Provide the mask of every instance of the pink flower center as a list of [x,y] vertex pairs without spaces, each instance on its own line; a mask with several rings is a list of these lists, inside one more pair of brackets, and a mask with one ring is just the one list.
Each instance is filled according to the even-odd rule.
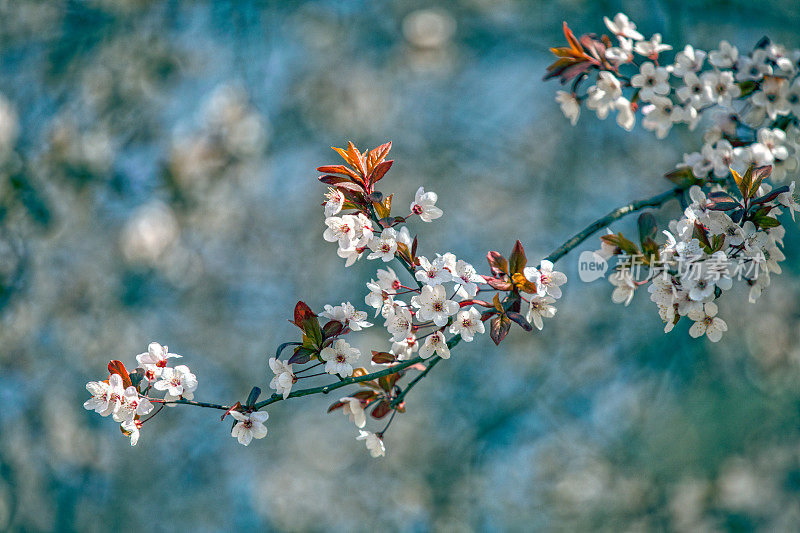
[[439,301],[433,303],[433,310],[437,312],[441,312],[444,310],[444,306],[443,302]]
[[253,424],[251,420],[247,419],[248,420],[243,421],[243,426],[248,429],[252,428]]
[[422,213],[423,213],[423,208],[422,206],[418,204],[414,204],[412,211],[414,214],[419,215]]

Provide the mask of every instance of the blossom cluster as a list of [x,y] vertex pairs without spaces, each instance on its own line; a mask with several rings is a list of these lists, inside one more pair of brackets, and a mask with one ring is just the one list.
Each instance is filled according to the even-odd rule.
[[712,185],[707,195],[697,184],[688,189],[689,203],[680,218],[670,221],[668,230],[664,230],[665,242],[659,245],[655,242],[656,230],[651,214],[640,216],[640,237],[642,249],[619,233],[603,236],[601,249],[597,253],[605,259],[617,254],[620,259],[609,280],[615,286],[611,301],[628,305],[639,287],[646,285],[652,301],[657,305],[660,317],[666,323],[665,332],[669,332],[683,315],[694,321],[688,333],[693,337],[707,336],[713,343],[719,341],[727,327],[726,321],[717,316],[718,308],[714,301],[733,286],[734,281],[742,281],[750,285],[749,300],[753,304],[770,283],[770,274],[781,274],[780,262],[786,259],[781,250],[785,229],[777,218],[783,208],[789,209],[793,218],[800,206],[794,184],[775,189],[762,180],[769,175],[769,167],[749,168],[744,175],[731,171],[742,192],[741,197],[735,197],[718,184]]
[[[182,357],[168,351],[167,347],[154,342],[148,346],[148,351],[137,355],[136,359],[139,365],[130,375],[121,361],[110,361],[109,366],[110,376],[105,380],[88,382],[86,387],[92,397],[83,404],[87,410],[92,410],[104,417],[111,415],[116,422],[120,423],[122,432],[129,437],[132,446],[137,444],[142,425],[159,411],[146,419],[142,418],[153,411],[154,403],[167,404],[180,400],[191,400],[198,385],[197,378],[186,365],[168,366],[170,359]],[[156,391],[165,393],[162,398],[151,397]]]
[[[683,315],[695,322],[688,332],[694,337],[705,335],[716,343],[728,328],[713,300],[732,287],[734,279],[744,280],[750,287],[750,302],[754,302],[770,282],[770,274],[781,273],[783,227],[777,216],[787,207],[793,218],[799,202],[794,183],[773,189],[765,178],[782,183],[797,169],[800,150],[800,50],[792,50],[763,39],[747,54],[724,40],[710,53],[687,45],[667,64],[661,55],[671,49],[657,33],[647,40],[625,14],[619,13],[612,19],[603,19],[614,38],[585,35],[579,39],[564,25],[569,46],[552,50],[558,58],[545,77],[559,77],[563,83],[572,81],[572,92],[559,91],[557,98],[566,116],[575,124],[583,102],[603,120],[611,111],[617,111],[617,122],[627,130],[633,129],[638,111],[642,114],[642,125],[664,139],[674,124],[685,123],[692,131],[705,119],[702,149],[684,154],[682,162],[664,177],[673,182],[684,206],[682,218],[670,221],[665,243],[657,244],[655,222],[651,215],[640,216],[640,247],[619,234],[605,235],[598,254],[604,258],[617,254],[623,257],[608,280],[615,286],[611,300],[628,305],[638,287],[646,285],[669,332]],[[593,79],[584,96],[577,94],[582,83]]]
[[[789,50],[764,38],[751,52],[743,53],[726,41],[719,42],[718,48],[707,52],[687,45],[675,55],[671,63],[663,61],[662,55],[673,47],[662,42],[660,33],[646,40],[624,13],[619,13],[612,19],[603,19],[617,43],[604,35],[599,40],[584,35],[579,41],[565,25],[570,47],[552,49],[560,59],[550,67],[549,77],[560,77],[562,82],[573,81],[571,92],[558,91],[556,98],[566,116],[576,124],[583,103],[603,120],[613,111],[620,126],[630,131],[641,114],[643,128],[655,131],[657,138],[664,138],[675,124],[683,123],[693,130],[705,119],[704,144],[699,151],[685,154],[683,163],[699,178],[728,176],[728,166],[744,169],[750,166],[773,165],[772,180],[780,181],[797,169],[800,150],[800,130],[796,127],[800,106],[800,50]],[[579,94],[580,85],[593,81],[584,94]]]
[[[544,261],[537,267],[527,266],[522,245],[518,242],[509,262],[495,251],[488,254],[492,275],[480,275],[473,265],[449,252],[427,256],[417,255],[418,237],[412,237],[406,222],[417,216],[423,223],[439,219],[444,213],[437,205],[438,195],[419,186],[406,216],[392,216],[392,196],[385,197],[374,189],[375,182],[382,178],[393,162],[384,160],[390,145],[383,145],[363,155],[351,143],[346,149],[336,149],[348,164],[320,167],[322,181],[330,186],[323,204],[326,228],[322,238],[338,244],[338,254],[349,266],[365,254],[368,260],[397,261],[409,275],[405,283],[391,266],[377,269],[376,278],[366,283],[369,292],[363,300],[383,322],[391,348],[386,351],[373,351],[372,365],[383,370],[410,360],[448,359],[453,338],[467,342],[486,332],[485,322],[491,318],[492,339],[500,343],[513,321],[530,330],[532,322],[541,331],[544,319],[555,315],[555,300],[561,296],[560,286],[566,282],[566,275],[554,270],[552,262]],[[393,383],[404,374],[399,370],[389,383],[368,383],[354,395],[341,398],[331,409],[342,409],[355,423],[373,456],[382,455],[385,451],[382,440],[385,430],[376,433],[365,431],[367,408],[375,419],[403,410],[402,395]],[[341,338],[323,346],[316,357],[327,373],[350,377],[360,369],[353,368],[361,353]],[[343,325],[343,334],[371,326],[365,313],[357,310],[349,301],[337,306],[326,305],[320,316]],[[274,358],[269,361],[275,375],[272,386],[285,396],[291,393],[291,384],[297,380],[289,365]],[[498,292],[493,302],[477,299],[479,292]],[[527,310],[525,317],[520,314],[523,301]],[[499,292],[510,291],[501,301]]]

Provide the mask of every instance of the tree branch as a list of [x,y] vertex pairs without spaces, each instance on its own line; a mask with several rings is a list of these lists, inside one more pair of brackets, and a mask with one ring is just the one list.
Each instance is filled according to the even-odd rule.
[[608,226],[615,221],[627,215],[647,207],[659,207],[671,199],[676,197],[682,193],[684,189],[676,188],[646,199],[635,201],[623,206],[616,208],[605,216],[595,221],[584,229],[573,236],[544,259],[554,263],[584,241],[593,234],[602,229]]

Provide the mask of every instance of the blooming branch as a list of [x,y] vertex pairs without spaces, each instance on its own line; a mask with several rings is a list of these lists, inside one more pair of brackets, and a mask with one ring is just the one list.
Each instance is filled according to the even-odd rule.
[[[161,413],[163,405],[191,405],[221,410],[235,419],[230,434],[244,445],[267,435],[265,408],[280,401],[358,386],[328,408],[348,415],[373,458],[386,454],[384,439],[397,414],[406,412],[406,397],[460,342],[470,342],[486,332],[499,345],[515,324],[527,332],[544,329],[544,319],[553,319],[567,277],[553,265],[599,230],[632,213],[679,199],[684,212],[660,236],[651,213],[640,214],[638,243],[608,231],[595,255],[601,261],[618,258],[609,280],[615,286],[611,301],[628,305],[639,287],[646,285],[669,332],[684,315],[694,322],[688,334],[718,342],[727,327],[714,301],[732,286],[736,266],[758,268],[739,277],[751,286],[750,302],[769,284],[769,274],[781,272],[783,226],[777,217],[786,208],[793,218],[800,206],[794,183],[772,189],[766,178],[782,178],[793,168],[789,161],[800,149],[800,80],[800,54],[762,41],[748,57],[726,43],[708,55],[713,68],[702,73],[706,53],[687,46],[670,65],[660,66],[660,54],[671,49],[657,34],[646,40],[624,13],[604,21],[617,40],[616,47],[608,36],[576,35],[564,24],[568,47],[551,49],[557,57],[547,76],[571,84],[571,92],[558,91],[557,99],[566,115],[574,124],[584,103],[602,119],[614,110],[623,129],[633,129],[638,112],[643,115],[643,125],[663,138],[674,124],[685,123],[693,130],[712,107],[725,113],[724,121],[718,113],[705,134],[702,151],[684,156],[684,162],[665,175],[672,187],[665,192],[618,207],[574,235],[532,267],[521,242],[517,240],[508,258],[496,251],[486,253],[489,269],[485,274],[450,252],[419,255],[420,235],[411,235],[409,223],[430,223],[444,216],[436,194],[420,185],[405,215],[393,214],[393,194],[385,195],[376,187],[392,167],[390,142],[363,153],[352,144],[335,150],[345,162],[317,168],[325,185],[323,240],[334,243],[347,268],[361,259],[381,262],[363,300],[382,319],[390,348],[371,351],[372,372],[361,366],[362,352],[347,341],[348,335],[374,326],[368,315],[349,302],[325,306],[318,314],[302,300],[296,304],[291,322],[300,330],[299,340],[284,341],[268,361],[274,393],[260,401],[261,389],[254,386],[246,400],[229,406],[193,400],[198,381],[186,365],[169,366],[178,356],[155,342],[136,359],[140,366],[129,373],[121,361],[110,361],[108,380],[89,382],[86,408],[114,418],[135,445],[142,425]],[[336,376],[335,382],[298,389],[298,381]],[[388,419],[382,430],[366,431],[367,414],[374,420]],[[404,283],[389,264],[400,266],[412,280]],[[405,385],[402,381],[411,370],[420,372]],[[595,80],[583,95],[578,94],[582,84]]]

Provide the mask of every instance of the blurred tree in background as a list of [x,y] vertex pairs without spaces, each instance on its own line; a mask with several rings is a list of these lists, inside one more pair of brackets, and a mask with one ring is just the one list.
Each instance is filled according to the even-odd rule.
[[[748,49],[762,36],[798,48],[800,11],[795,1],[614,2],[505,0],[193,2],[133,0],[0,1],[0,521],[0,529],[105,531],[109,529],[183,531],[238,529],[337,530],[738,530],[793,531],[800,527],[800,238],[788,231],[784,271],[756,305],[743,305],[745,294],[721,304],[730,330],[718,346],[677,333],[662,337],[662,324],[641,294],[628,310],[611,305],[608,283],[577,283],[576,258],[562,263],[573,281],[554,320],[542,335],[511,335],[500,351],[485,338],[464,347],[408,400],[409,413],[395,423],[384,460],[370,460],[340,416],[324,415],[329,397],[272,407],[269,438],[243,449],[228,437],[229,425],[190,407],[158,418],[136,448],[82,407],[85,382],[112,358],[131,357],[155,339],[190,357],[200,381],[197,397],[241,398],[259,375],[268,384],[267,357],[293,327],[285,321],[301,294],[316,308],[360,294],[375,265],[359,264],[346,273],[332,249],[320,250],[323,226],[315,167],[330,160],[328,147],[351,140],[364,147],[392,139],[396,196],[411,199],[418,183],[437,191],[446,216],[428,229],[428,245],[480,264],[487,247],[505,249],[519,236],[531,257],[543,254],[611,207],[667,188],[661,175],[697,144],[698,132],[673,132],[665,143],[645,132],[631,135],[586,114],[573,129],[553,101],[555,87],[540,82],[564,19],[583,31],[602,31],[602,16],[624,11],[647,33],[661,32],[669,43],[712,49],[722,38]],[[364,348],[386,341],[376,333],[363,335]]]

